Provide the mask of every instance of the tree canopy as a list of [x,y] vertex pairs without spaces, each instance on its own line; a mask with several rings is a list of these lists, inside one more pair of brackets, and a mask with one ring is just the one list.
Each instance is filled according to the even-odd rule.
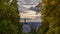
[[20,18],[18,10],[17,0],[13,0],[10,5],[9,2],[11,0],[0,0],[0,34],[20,34],[21,32],[20,33],[22,25],[19,21],[20,19]]
[[59,3],[60,0],[42,0],[43,2],[42,3],[44,4],[44,8],[43,6],[41,13],[42,11],[42,25],[39,30],[38,33],[39,34],[60,34],[60,1]]

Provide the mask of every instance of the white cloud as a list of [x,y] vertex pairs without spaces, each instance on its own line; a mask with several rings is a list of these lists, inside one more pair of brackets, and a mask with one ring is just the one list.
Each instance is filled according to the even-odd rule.
[[34,5],[21,5],[26,8],[30,8],[31,6],[34,7],[36,6]]
[[[34,21],[39,22],[41,22],[41,17],[40,19],[41,14],[36,15],[36,12],[31,10],[26,10],[26,8],[29,8],[33,6],[34,8],[36,4],[37,5],[41,0],[19,0],[18,5],[19,3],[18,7],[19,5],[18,9],[19,7],[19,11],[20,9],[23,10],[24,13],[22,13],[20,12],[21,18],[28,18],[32,19],[30,22]],[[22,19],[22,21],[23,21],[23,20]]]
[[26,18],[27,19],[28,18],[33,20],[27,20],[27,22],[36,22],[34,21],[38,22],[41,22],[41,17],[40,19],[41,14],[39,13],[40,14],[36,14],[36,12],[31,10],[25,10],[26,13],[20,13],[21,17],[19,18]]
[[30,8],[29,7],[37,5],[40,1],[41,3],[41,0],[17,0],[19,1],[18,4],[24,7]]

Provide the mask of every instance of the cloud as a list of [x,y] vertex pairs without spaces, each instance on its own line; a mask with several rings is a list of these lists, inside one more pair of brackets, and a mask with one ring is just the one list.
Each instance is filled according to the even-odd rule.
[[[23,10],[23,13],[20,12],[21,18],[26,18],[24,17],[32,19],[30,22],[32,22],[32,20],[37,22],[41,22],[41,19],[39,18],[40,14],[38,15],[34,15],[36,14],[35,11],[32,11],[25,8],[28,8],[33,7],[38,4],[41,0],[19,0],[18,5],[19,11],[20,9]],[[22,21],[23,21],[23,20],[22,19]]]
[[19,18],[25,18],[30,20],[27,20],[27,22],[41,22],[41,17],[40,19],[41,14],[39,13],[40,14],[36,14],[36,12],[31,10],[25,10],[25,13],[20,12],[21,17]]
[[[28,7],[29,9],[29,7],[37,5],[40,1],[41,3],[41,0],[18,0],[19,2],[17,3],[24,7]],[[26,6],[23,6],[24,5]]]

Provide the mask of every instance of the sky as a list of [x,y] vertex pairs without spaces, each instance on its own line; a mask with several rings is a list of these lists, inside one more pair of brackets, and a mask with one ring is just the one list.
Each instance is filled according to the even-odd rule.
[[[33,20],[28,20],[25,22],[41,22],[41,17],[40,19],[41,14],[37,14],[36,16],[36,11],[34,11],[29,9],[25,9],[27,8],[34,7],[40,2],[42,1],[40,0],[18,0],[18,8],[24,11],[21,12],[20,10],[20,15],[21,17],[19,18],[29,18]],[[30,27],[28,25],[24,25],[23,28],[23,32],[29,32],[30,31]],[[24,20],[20,20],[23,21],[24,23]],[[25,8],[24,9],[24,7],[25,7]]]
[[34,7],[36,5],[40,2],[43,2],[40,0],[18,0],[18,4],[21,6],[25,7],[26,8]]
[[[40,19],[40,14],[37,14],[36,16],[36,11],[34,11],[29,9],[25,9],[28,8],[36,6],[40,1],[41,3],[41,0],[18,0],[18,8],[20,9],[18,9],[20,12],[21,17],[19,18],[29,18],[34,20],[32,21],[40,22],[41,20]],[[21,9],[22,11],[23,12],[20,11]],[[37,18],[38,16],[39,18]],[[25,8],[24,9],[24,7],[25,7]]]
[[[40,19],[41,14],[40,13],[36,14],[36,11],[28,10],[24,10],[26,11],[20,12],[21,17],[19,18],[25,18],[30,20],[26,20],[26,22],[41,22],[41,17]],[[24,20],[21,20],[21,23],[23,21],[24,23]]]

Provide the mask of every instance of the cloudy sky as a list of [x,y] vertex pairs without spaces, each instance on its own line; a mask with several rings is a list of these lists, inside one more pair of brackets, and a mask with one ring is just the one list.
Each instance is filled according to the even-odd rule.
[[40,2],[42,1],[40,0],[18,0],[18,4],[21,6],[28,8],[32,6],[34,7],[36,5]]
[[[41,14],[37,14],[36,16],[36,11],[31,10],[29,9],[25,9],[28,8],[36,6],[40,1],[41,3],[41,0],[18,0],[18,7],[19,9],[18,10],[24,10],[22,12],[20,11],[20,13],[21,17],[19,18],[29,18],[33,20],[30,20],[30,23],[32,21],[38,22],[41,22],[40,15]],[[23,20],[22,19],[22,21],[23,21]],[[29,21],[28,21],[28,22],[29,22]]]
[[[37,12],[29,9],[25,9],[28,8],[36,6],[40,1],[41,3],[41,0],[18,0],[18,6],[19,10],[24,10],[19,12],[21,13],[18,15],[22,16],[19,18],[22,18],[29,19],[25,21],[28,22],[41,22],[41,17],[40,19],[41,14],[40,13],[38,14],[35,13]],[[30,31],[30,27],[26,25],[24,25],[23,28],[23,32],[29,32]],[[22,22],[24,22],[24,19],[21,19],[23,20],[19,20]],[[26,27],[25,28],[25,26],[26,26]]]

